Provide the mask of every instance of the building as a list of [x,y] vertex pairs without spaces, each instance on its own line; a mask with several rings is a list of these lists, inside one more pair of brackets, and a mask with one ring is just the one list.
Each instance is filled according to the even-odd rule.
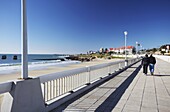
[[[110,53],[111,52],[114,52],[116,54],[125,54],[125,46],[117,48],[109,48]],[[126,53],[129,54],[133,54],[133,53],[135,49],[135,47],[133,46],[127,46],[126,49]]]
[[102,46],[99,51],[101,53],[105,52],[104,51],[104,48]]

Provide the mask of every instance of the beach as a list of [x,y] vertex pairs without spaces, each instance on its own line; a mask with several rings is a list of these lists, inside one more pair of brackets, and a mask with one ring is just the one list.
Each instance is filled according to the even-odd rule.
[[[99,64],[113,62],[121,60],[122,59],[114,59],[110,60],[106,59],[96,59],[94,60],[89,62],[85,62],[79,63],[77,62],[69,64],[65,64],[62,66],[55,65],[57,66],[54,65],[54,64],[50,66],[51,65],[44,66],[46,65],[42,66],[44,67],[40,66],[39,69],[37,65],[35,70],[33,67],[30,69],[28,74],[30,74],[27,76],[31,77],[35,77],[47,74],[54,73],[62,71],[74,69],[82,67],[90,66]],[[15,71],[10,72],[9,70],[7,74],[7,72],[5,73],[1,73],[1,70],[0,73],[0,83],[13,80],[19,80],[17,79],[21,77],[21,71],[19,70],[15,70],[17,71]]]

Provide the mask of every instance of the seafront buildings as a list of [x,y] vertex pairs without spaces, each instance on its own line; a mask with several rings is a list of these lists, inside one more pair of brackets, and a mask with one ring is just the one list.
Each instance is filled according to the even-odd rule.
[[[121,46],[123,47],[113,48],[108,48],[110,49],[107,48],[103,49],[105,48],[100,48],[99,52],[102,53],[112,52],[114,54],[124,54],[125,52],[125,46]],[[134,54],[136,50],[137,49],[133,46],[126,46],[126,50],[127,54]]]
[[[121,47],[115,48],[109,48],[109,51],[114,53],[117,54],[124,54],[125,52],[125,46]],[[133,46],[127,46],[126,49],[127,54],[133,54],[135,50],[135,47]]]

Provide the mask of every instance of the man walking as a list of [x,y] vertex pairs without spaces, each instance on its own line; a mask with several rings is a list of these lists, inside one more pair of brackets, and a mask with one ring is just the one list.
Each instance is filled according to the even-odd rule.
[[142,58],[143,71],[144,74],[147,75],[147,71],[149,63],[149,59],[147,53],[143,59]]
[[156,64],[156,60],[155,57],[152,56],[152,53],[149,58],[149,67],[151,75],[153,75],[154,71],[154,65]]

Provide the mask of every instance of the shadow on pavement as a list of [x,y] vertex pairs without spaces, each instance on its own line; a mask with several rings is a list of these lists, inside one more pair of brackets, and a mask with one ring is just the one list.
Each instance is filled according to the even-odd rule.
[[131,68],[139,68],[137,67],[128,67]]
[[135,71],[120,85],[106,100],[94,111],[97,112],[111,112],[118,102],[124,93],[125,91],[129,86],[133,80],[140,70],[141,68],[141,66],[137,67]]

